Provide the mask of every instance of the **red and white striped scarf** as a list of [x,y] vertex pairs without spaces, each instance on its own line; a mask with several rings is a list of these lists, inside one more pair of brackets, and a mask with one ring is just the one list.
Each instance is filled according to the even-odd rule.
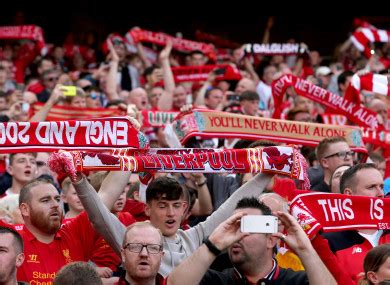
[[382,95],[386,96],[390,96],[390,87],[389,82],[387,76],[378,74],[368,73],[361,76],[355,73],[352,77],[350,84],[347,89],[345,95],[346,99],[360,104],[360,94],[361,90],[370,91]]
[[375,42],[389,42],[390,35],[390,31],[384,30],[376,29],[372,27],[370,28],[366,27],[364,28],[360,28],[355,31],[351,36],[350,38],[353,43],[358,50],[364,53],[365,56],[369,58],[372,56],[371,51],[371,44]]
[[42,28],[38,26],[32,25],[22,25],[20,26],[4,26],[0,27],[0,39],[27,39],[36,41],[39,49],[42,55],[46,55],[47,51]]
[[173,72],[175,82],[179,83],[184,82],[190,81],[188,82],[206,81],[208,79],[209,73],[215,70],[221,69],[222,73],[215,76],[217,81],[222,80],[233,80],[237,81],[241,79],[241,75],[240,72],[235,65],[227,64],[222,64],[220,65],[214,65],[192,66],[184,66],[172,67],[172,74]]

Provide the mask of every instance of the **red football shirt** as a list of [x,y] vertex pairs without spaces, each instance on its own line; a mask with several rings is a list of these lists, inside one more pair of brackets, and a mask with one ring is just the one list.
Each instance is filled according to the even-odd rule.
[[[99,238],[94,245],[95,251],[94,249],[93,255],[91,259],[97,266],[102,267],[108,267],[115,272],[119,268],[117,268],[121,263],[121,259],[114,251],[106,242],[103,238]],[[118,218],[126,227],[136,222],[135,218],[129,213],[125,212],[118,212]]]
[[17,270],[17,280],[27,282],[31,284],[51,284],[58,270],[67,264],[76,261],[88,261],[92,255],[93,246],[99,237],[94,231],[86,213],[84,212],[72,220],[62,225],[60,229],[56,234],[53,241],[48,244],[43,243],[37,240],[33,234],[25,227],[19,230],[17,229],[23,238],[24,242],[24,246],[25,260],[22,266]]

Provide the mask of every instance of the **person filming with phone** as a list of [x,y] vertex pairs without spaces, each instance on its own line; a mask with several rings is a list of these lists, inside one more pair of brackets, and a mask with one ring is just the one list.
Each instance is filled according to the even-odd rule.
[[[336,284],[336,282],[313,248],[310,241],[298,223],[291,215],[281,212],[276,212],[276,217],[271,215],[271,210],[264,204],[253,198],[242,198],[237,204],[236,209],[231,217],[219,225],[197,250],[170,274],[167,281],[167,285],[182,284],[304,284]],[[284,240],[290,248],[296,252],[302,261],[306,271],[293,271],[289,269],[284,269],[279,267],[274,256],[274,248],[278,238]],[[219,253],[227,249],[234,267],[220,272],[208,269]],[[287,234],[277,233],[277,218],[284,226]]]

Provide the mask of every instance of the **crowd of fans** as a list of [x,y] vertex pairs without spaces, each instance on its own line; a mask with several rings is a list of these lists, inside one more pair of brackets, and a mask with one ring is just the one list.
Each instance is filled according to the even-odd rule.
[[[144,284],[387,284],[390,280],[390,237],[388,229],[321,232],[310,239],[289,211],[289,200],[275,193],[275,188],[298,192],[295,180],[267,174],[160,173],[147,185],[145,202],[140,195],[140,180],[138,174],[127,172],[103,172],[77,173],[77,177],[60,177],[48,167],[49,152],[3,154],[0,159],[0,284]],[[138,43],[129,49],[124,38],[110,35],[103,49],[96,50],[92,40],[85,47],[69,43],[50,47],[47,55],[42,55],[31,40],[0,40],[0,122],[38,122],[49,120],[56,108],[64,108],[63,118],[70,121],[78,112],[94,114],[110,109],[116,114],[138,115],[143,110],[178,112],[192,108],[204,108],[270,119],[275,109],[272,93],[272,82],[284,74],[293,74],[339,96],[344,96],[353,75],[372,73],[390,76],[390,43],[372,45],[373,56],[367,59],[349,39],[338,46],[331,60],[324,61],[319,53],[306,46],[304,53],[283,55],[245,54],[242,47],[230,48],[226,54],[212,58],[198,49],[185,53],[174,50],[171,40],[161,49],[154,45]],[[386,196],[390,191],[389,146],[366,144],[368,162],[355,153],[342,136],[323,139],[316,147],[298,146],[310,167],[308,172],[312,191],[382,199],[386,203]],[[283,104],[283,120],[323,123],[324,106],[288,89]],[[240,79],[228,80],[218,77],[227,70],[216,67],[204,81],[177,82],[171,68],[180,66],[199,67],[213,64],[227,64],[234,67]],[[274,146],[281,143],[269,141],[252,142],[237,138],[205,139],[191,139],[186,147],[217,148],[223,149]],[[278,233],[241,233],[240,222],[243,215],[276,215],[279,219]],[[388,97],[365,90],[361,92],[360,103],[377,113],[382,132],[390,131]],[[170,148],[162,127],[141,126],[141,130],[148,136],[152,148]],[[270,43],[273,21],[271,17],[265,28],[263,43]],[[66,86],[76,86],[76,96],[66,96]],[[154,59],[148,54],[151,50],[157,55]]]

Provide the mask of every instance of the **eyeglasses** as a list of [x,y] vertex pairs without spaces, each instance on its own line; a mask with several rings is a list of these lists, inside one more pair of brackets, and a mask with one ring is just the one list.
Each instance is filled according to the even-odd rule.
[[346,156],[351,156],[351,158],[354,154],[354,152],[352,151],[342,151],[335,153],[331,155],[326,156],[323,158],[327,158],[326,159],[334,156],[338,156],[341,159],[345,159],[348,157]]
[[128,249],[130,252],[139,253],[143,250],[144,246],[149,254],[157,254],[162,251],[162,245],[156,244],[146,244],[146,245],[139,243],[129,243],[125,245],[124,249]]

